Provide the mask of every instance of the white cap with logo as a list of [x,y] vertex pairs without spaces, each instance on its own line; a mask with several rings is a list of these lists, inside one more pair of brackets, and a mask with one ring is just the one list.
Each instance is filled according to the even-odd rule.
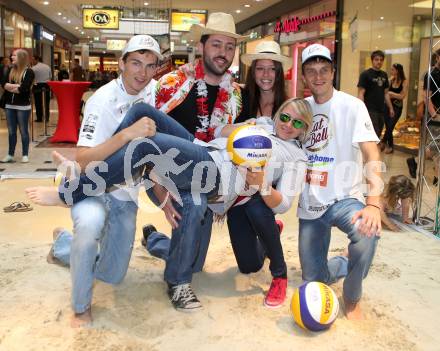
[[332,60],[330,50],[326,47],[322,45],[318,44],[312,44],[304,49],[302,53],[302,64],[303,64],[310,59],[316,57],[321,57],[331,62],[332,62]]
[[160,61],[164,57],[161,55],[160,48],[158,43],[155,39],[148,35],[134,35],[128,42],[122,52],[122,56],[128,53],[133,52],[140,50],[148,50],[157,56]]

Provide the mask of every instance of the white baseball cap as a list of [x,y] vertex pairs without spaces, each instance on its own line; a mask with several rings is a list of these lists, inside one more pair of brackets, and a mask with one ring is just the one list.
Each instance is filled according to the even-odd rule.
[[161,55],[160,48],[158,43],[155,39],[148,35],[134,35],[128,42],[122,52],[122,56],[128,53],[133,52],[140,50],[149,50],[157,56],[160,61],[164,57]]
[[316,57],[321,57],[331,62],[332,62],[332,60],[330,50],[326,47],[322,45],[318,44],[312,44],[304,49],[302,53],[302,64],[303,64],[310,59]]

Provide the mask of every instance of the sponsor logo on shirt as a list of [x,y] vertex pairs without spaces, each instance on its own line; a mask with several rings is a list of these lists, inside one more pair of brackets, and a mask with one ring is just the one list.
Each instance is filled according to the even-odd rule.
[[320,172],[315,170],[307,169],[306,178],[306,182],[310,184],[311,185],[317,185],[322,187],[326,187],[327,186],[328,176],[328,172]]
[[82,132],[86,134],[87,135],[85,135],[87,139],[92,139],[92,136],[95,131],[96,124],[98,119],[98,116],[94,114],[90,114],[86,116],[83,126]]
[[335,161],[334,157],[328,156],[322,156],[320,155],[312,154],[308,156],[308,161],[307,165],[310,167],[315,167],[328,165],[334,162]]
[[311,152],[316,152],[325,148],[326,148],[329,142],[329,131],[328,133],[329,120],[327,116],[322,114],[318,114],[313,117],[313,121],[314,121],[310,137],[306,144],[306,149]]

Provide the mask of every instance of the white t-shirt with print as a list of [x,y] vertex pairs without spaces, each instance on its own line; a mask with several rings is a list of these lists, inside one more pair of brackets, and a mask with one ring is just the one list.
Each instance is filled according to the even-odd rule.
[[[154,90],[156,83],[154,79],[141,91],[136,95],[131,95],[127,93],[123,84],[121,77],[115,79],[98,89],[87,101],[85,108],[77,146],[82,147],[94,147],[103,143],[112,137],[130,108],[136,103],[143,102],[155,106],[155,97]],[[129,188],[114,190],[111,194],[121,200],[127,198],[127,194],[132,199],[137,199],[138,187],[130,188],[130,193],[124,192]]]
[[312,96],[307,99],[311,106],[313,114],[313,126],[310,138],[303,146],[307,156],[307,171],[305,187],[300,197],[297,214],[300,219],[313,219],[321,217],[330,206],[337,201],[347,198],[354,198],[364,202],[363,193],[367,190],[364,184],[362,155],[358,143],[370,141],[378,142],[370,117],[364,103],[359,99],[343,92],[334,90],[332,98],[324,104],[317,104]]
[[77,146],[88,147],[93,147],[101,144],[112,137],[130,108],[136,103],[143,102],[155,106],[155,100],[154,89],[156,81],[152,80],[145,88],[136,95],[131,95],[126,92],[121,78],[119,77],[98,89],[87,101],[85,108]]

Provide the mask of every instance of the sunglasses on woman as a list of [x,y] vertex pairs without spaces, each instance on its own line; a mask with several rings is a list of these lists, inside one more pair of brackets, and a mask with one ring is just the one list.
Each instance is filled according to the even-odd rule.
[[292,123],[293,128],[297,129],[301,129],[304,128],[305,124],[305,122],[301,120],[296,119],[292,119],[292,118],[289,114],[285,113],[281,113],[279,116],[279,119],[283,122],[287,122],[291,121]]

